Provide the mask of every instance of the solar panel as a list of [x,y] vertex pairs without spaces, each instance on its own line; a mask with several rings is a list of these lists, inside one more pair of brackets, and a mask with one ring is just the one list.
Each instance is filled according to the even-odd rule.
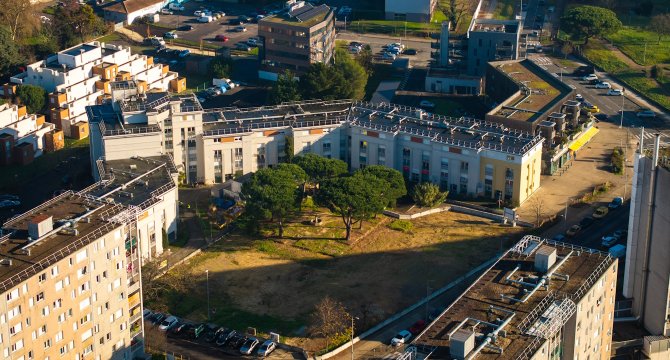
[[289,12],[289,16],[294,17],[295,17],[308,11],[313,9],[314,8],[312,4],[307,3],[302,6],[295,8],[290,11]]
[[329,11],[329,7],[323,4],[306,12],[296,15],[297,19],[302,22],[307,21],[315,17],[328,12]]

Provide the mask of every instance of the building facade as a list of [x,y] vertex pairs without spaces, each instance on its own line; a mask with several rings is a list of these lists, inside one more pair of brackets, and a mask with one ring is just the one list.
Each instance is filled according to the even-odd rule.
[[262,44],[259,51],[260,66],[259,71],[259,78],[269,80],[276,81],[278,75],[288,70],[297,76],[304,74],[313,63],[330,63],[333,57],[335,42],[335,17],[334,12],[331,8],[324,4],[315,7],[308,3],[300,2],[303,6],[294,7],[283,13],[263,18],[258,22],[258,34]]
[[120,0],[103,8],[104,16],[105,20],[117,23],[124,23],[124,25],[130,25],[137,19],[149,15],[160,13],[161,9],[166,6],[171,1],[167,0]]
[[579,360],[594,359],[607,360],[612,353],[611,345],[618,262],[608,254],[570,244],[546,240],[533,236],[526,236],[502,256],[420,334],[412,342],[408,348],[405,359],[493,359],[500,360],[513,359],[546,360],[562,359]]
[[667,163],[663,164],[659,152],[660,135],[656,136],[653,152],[645,154],[644,147],[644,130],[642,128],[640,150],[634,157],[634,169],[628,230],[626,261],[624,277],[623,295],[632,301],[632,315],[637,318],[647,331],[656,336],[670,336],[670,264],[667,259],[670,238],[668,234],[670,230],[670,192],[668,186],[670,182],[670,171]]
[[[21,106],[10,104],[2,104],[0,107],[0,135],[3,135],[3,144],[5,147],[1,150],[3,154],[12,156],[15,147],[20,146],[25,147],[26,145],[31,148],[33,158],[41,156],[45,152],[55,151],[60,149],[64,146],[64,141],[62,132],[56,129],[55,125],[45,121],[45,115],[28,114],[26,106]],[[12,164],[12,159],[3,158],[2,164]],[[6,144],[11,144],[8,148]]]
[[418,0],[414,1],[400,0],[385,0],[385,16],[386,20],[421,22],[431,22],[433,12],[437,3],[437,0]]
[[429,181],[440,184],[442,188],[464,196],[479,196],[520,204],[540,186],[542,138],[519,131],[505,129],[499,125],[467,118],[452,118],[430,114],[418,109],[395,105],[374,104],[345,101],[307,101],[255,108],[202,109],[195,97],[177,96],[161,93],[146,93],[146,97],[124,98],[114,103],[90,107],[91,143],[92,162],[104,157],[107,161],[138,156],[171,155],[189,183],[220,183],[231,178],[285,161],[288,141],[293,143],[293,154],[312,153],[344,160],[354,170],[370,165],[385,165],[401,171],[412,182]]
[[153,89],[165,91],[171,90],[179,74],[169,71],[169,66],[162,64],[154,64],[152,56],[132,54],[130,47],[94,42],[90,42],[64,50],[41,61],[28,65],[25,71],[11,78],[11,82],[19,85],[28,84],[43,87],[49,94],[48,102],[50,121],[63,130],[66,136],[81,138],[88,136],[86,106],[100,103],[111,94],[110,82],[121,80],[135,80],[146,89]]
[[0,242],[5,245],[0,252],[0,288],[3,294],[0,300],[0,334],[3,359],[129,359],[143,355],[143,336],[141,274],[136,241],[132,235],[134,224],[125,220],[123,207],[85,195],[68,191],[3,224]]
[[506,20],[482,19],[474,18],[467,34],[468,40],[467,65],[467,74],[471,76],[484,76],[486,72],[488,62],[506,60],[518,60],[520,39],[523,28],[521,20]]

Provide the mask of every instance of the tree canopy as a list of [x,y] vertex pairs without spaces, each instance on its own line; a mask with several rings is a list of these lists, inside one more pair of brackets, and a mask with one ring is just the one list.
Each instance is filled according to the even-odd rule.
[[11,75],[11,73],[17,65],[21,63],[22,58],[19,52],[18,44],[12,40],[11,33],[6,27],[0,26],[0,77]]
[[65,5],[56,7],[53,23],[55,31],[60,43],[61,47],[68,47],[85,41],[91,36],[97,34],[102,34],[106,32],[106,26],[103,20],[96,15],[92,7],[86,4],[81,4],[76,0],[64,0]]
[[230,78],[232,73],[233,65],[233,61],[230,59],[222,56],[218,56],[211,60],[209,67],[210,76],[214,78]]
[[363,173],[370,174],[388,183],[389,189],[386,194],[387,206],[395,206],[397,199],[407,194],[407,190],[403,174],[392,168],[380,165],[372,165],[366,167],[359,171]]
[[368,73],[364,67],[354,59],[351,56],[347,51],[341,48],[336,48],[335,51],[334,70],[340,73],[341,77],[344,81],[339,88],[338,98],[342,98],[358,100],[362,99],[365,94],[365,89],[368,79]]
[[278,236],[283,238],[284,221],[287,216],[299,207],[300,193],[298,187],[299,181],[297,180],[300,176],[296,168],[285,166],[278,169],[263,168],[259,170],[252,175],[250,181],[244,184],[242,190],[242,194],[246,202],[246,213],[250,214],[256,221],[263,219],[267,220],[270,219],[276,221],[278,226]]
[[319,193],[317,195],[317,202],[327,207],[334,213],[340,215],[346,228],[346,240],[350,240],[351,236],[351,230],[353,225],[382,212],[387,203],[386,193],[390,190],[388,183],[370,174],[358,172],[351,176],[328,179],[322,182]]
[[413,189],[412,194],[413,199],[418,206],[425,207],[433,207],[443,203],[448,195],[448,192],[441,192],[438,186],[432,183],[426,182],[415,185]]
[[303,97],[309,99],[322,99],[326,100],[350,98],[351,99],[362,99],[365,93],[365,88],[368,78],[368,74],[364,68],[344,50],[340,49],[336,49],[334,62],[331,66],[323,63],[316,63],[312,64],[306,74],[300,76],[300,87],[303,93]]
[[17,96],[22,104],[26,106],[29,113],[37,113],[41,111],[44,107],[46,103],[46,91],[41,87],[27,84],[19,86],[17,90]]
[[278,75],[278,79],[273,86],[269,94],[269,102],[273,104],[279,104],[285,102],[298,101],[302,99],[300,92],[299,84],[292,72],[288,71]]
[[28,33],[37,26],[37,21],[38,17],[34,15],[33,5],[30,0],[5,0],[0,7],[0,22],[6,26],[10,32],[11,40],[14,41],[19,41],[19,35]]
[[650,29],[658,34],[658,44],[662,40],[663,35],[670,35],[670,13],[665,13],[663,14],[659,14],[652,17],[649,27]]
[[347,173],[347,165],[345,162],[338,159],[329,159],[309,152],[308,154],[297,156],[293,159],[293,163],[297,165],[304,170],[311,182],[317,184],[325,179],[336,177],[341,175]]
[[569,9],[561,19],[561,29],[567,32],[575,39],[583,39],[586,45],[591,37],[600,37],[617,32],[622,28],[622,24],[613,11],[605,8],[585,5],[576,7]]

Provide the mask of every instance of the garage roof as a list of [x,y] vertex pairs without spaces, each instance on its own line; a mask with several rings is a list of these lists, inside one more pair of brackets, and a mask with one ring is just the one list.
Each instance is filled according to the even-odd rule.
[[105,10],[110,11],[129,14],[137,11],[154,5],[162,2],[163,4],[164,0],[122,0],[111,5],[105,8]]

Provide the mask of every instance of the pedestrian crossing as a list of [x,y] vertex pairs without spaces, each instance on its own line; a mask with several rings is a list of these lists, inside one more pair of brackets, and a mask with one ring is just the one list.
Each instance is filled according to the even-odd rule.
[[549,58],[545,56],[543,57],[533,57],[531,60],[537,64],[540,65],[548,65],[552,64],[552,60]]
[[[652,148],[655,140],[655,132],[649,132],[645,131],[643,135],[644,143],[644,148]],[[661,147],[670,147],[670,136],[662,133],[660,144]],[[640,137],[639,133],[632,135],[639,143]]]

